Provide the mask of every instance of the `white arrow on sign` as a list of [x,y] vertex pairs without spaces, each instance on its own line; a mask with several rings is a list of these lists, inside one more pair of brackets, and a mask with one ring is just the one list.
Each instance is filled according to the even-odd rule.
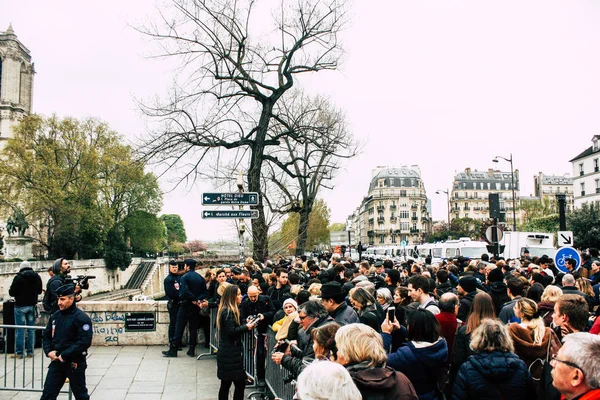
[[204,198],[205,202],[206,201],[210,200],[210,197],[206,196]]
[[559,231],[558,234],[558,243],[559,247],[573,247],[574,245],[573,232],[571,231]]

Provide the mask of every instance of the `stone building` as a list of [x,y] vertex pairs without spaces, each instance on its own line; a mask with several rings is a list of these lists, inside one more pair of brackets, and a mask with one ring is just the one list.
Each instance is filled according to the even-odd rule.
[[30,52],[18,39],[10,25],[6,32],[0,32],[0,149],[8,138],[12,136],[12,129],[19,121],[22,117],[27,115],[31,112],[32,106],[33,78],[35,72],[33,62],[32,64]]
[[[474,219],[483,221],[489,219],[489,194],[494,193],[499,193],[501,205],[501,209],[505,211],[507,226],[512,225],[512,215],[513,204],[512,200],[513,190],[511,173],[490,169],[487,171],[478,171],[467,168],[462,172],[456,174],[453,184],[450,196],[450,215],[451,219],[468,217]],[[519,170],[514,170],[514,181],[515,201],[518,208],[519,202]]]
[[573,192],[573,179],[568,173],[562,176],[558,175],[546,175],[539,171],[539,175],[534,176],[534,183],[535,197],[540,199],[549,198],[554,202],[556,201],[556,194],[566,194],[566,208],[567,212],[573,210],[573,203],[574,199]]
[[589,147],[570,161],[573,167],[573,179],[574,207],[579,208],[585,203],[600,202],[600,135],[595,135],[592,139],[592,146]]
[[403,241],[413,244],[420,243],[424,234],[430,231],[431,224],[430,211],[425,189],[421,177],[419,166],[402,166],[400,167],[377,167],[373,171],[368,193],[351,217],[356,236],[363,244],[378,245],[390,245],[399,244]]

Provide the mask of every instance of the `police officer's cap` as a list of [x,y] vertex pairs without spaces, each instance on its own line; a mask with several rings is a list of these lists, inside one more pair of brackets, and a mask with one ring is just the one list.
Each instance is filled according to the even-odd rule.
[[189,266],[192,267],[196,267],[197,263],[197,261],[193,259],[185,259],[184,262],[184,264]]
[[58,297],[74,295],[75,291],[75,286],[72,284],[66,284],[64,285],[59,287],[56,291],[56,293]]

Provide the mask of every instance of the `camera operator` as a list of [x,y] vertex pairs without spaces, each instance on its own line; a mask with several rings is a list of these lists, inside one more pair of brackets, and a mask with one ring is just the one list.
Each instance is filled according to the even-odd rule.
[[255,316],[260,318],[257,324],[257,343],[256,347],[257,351],[256,358],[257,356],[257,377],[260,382],[265,379],[265,335],[268,325],[272,323],[273,316],[275,312],[274,308],[268,296],[260,295],[257,286],[249,286],[247,290],[247,298],[241,304],[240,308],[241,320],[248,322],[252,320]]
[[299,333],[300,339],[297,347],[290,344],[285,350],[285,352],[279,351],[272,354],[272,360],[277,364],[281,365],[297,377],[305,366],[314,360],[315,356],[311,334],[313,329],[334,321],[329,315],[327,311],[320,301],[309,301],[304,303],[299,308],[298,317],[301,328]]
[[[59,310],[58,301],[57,289],[68,283],[69,276],[68,276],[71,271],[69,262],[64,258],[59,258],[53,262],[52,271],[54,274],[47,283],[46,290],[43,301],[43,306],[46,312],[47,312],[51,315]],[[81,287],[78,283],[74,288],[75,298],[74,296],[76,302],[81,301]]]

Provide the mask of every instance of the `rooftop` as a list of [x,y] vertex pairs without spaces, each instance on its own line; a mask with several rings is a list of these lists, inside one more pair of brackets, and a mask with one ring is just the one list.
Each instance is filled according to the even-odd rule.
[[573,179],[571,176],[567,175],[563,176],[555,175],[543,175],[543,184],[546,185],[572,185],[573,183]]

